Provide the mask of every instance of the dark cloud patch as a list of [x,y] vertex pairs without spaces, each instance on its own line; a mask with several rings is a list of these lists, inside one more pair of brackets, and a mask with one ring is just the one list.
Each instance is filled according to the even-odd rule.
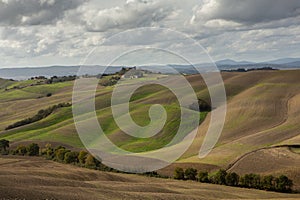
[[65,11],[77,8],[80,5],[85,1],[83,0],[0,0],[0,25],[16,26],[23,25],[39,25],[50,24],[56,21],[64,16]]
[[216,19],[231,21],[243,24],[251,24],[262,23],[294,17],[299,16],[300,14],[300,0],[211,0],[205,2],[195,10],[194,21],[201,20],[199,21],[208,20],[218,20]]

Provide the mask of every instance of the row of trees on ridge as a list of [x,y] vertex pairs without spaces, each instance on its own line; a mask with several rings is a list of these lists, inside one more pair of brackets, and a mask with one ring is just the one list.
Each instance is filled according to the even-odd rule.
[[279,177],[275,177],[271,175],[262,176],[257,174],[247,174],[240,176],[234,172],[228,172],[225,170],[221,169],[215,173],[210,174],[207,172],[198,172],[197,169],[189,168],[185,170],[181,168],[176,168],[174,172],[174,179],[183,180],[189,180],[198,181],[204,183],[208,183],[224,185],[238,187],[253,188],[263,190],[282,192],[292,192],[293,183],[294,182],[284,175],[280,175]]

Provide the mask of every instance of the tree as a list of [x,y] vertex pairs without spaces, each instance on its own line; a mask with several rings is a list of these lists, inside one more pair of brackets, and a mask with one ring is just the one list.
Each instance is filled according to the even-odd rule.
[[24,156],[27,152],[27,148],[23,145],[19,145],[16,150],[16,152],[19,156],[20,155]]
[[80,151],[79,155],[78,156],[79,163],[83,165],[85,164],[85,161],[87,157],[88,153],[85,151]]
[[214,175],[215,180],[214,180],[216,184],[218,184],[225,185],[226,183],[226,178],[227,172],[225,170],[221,169],[215,174],[215,177]]
[[46,159],[53,159],[55,155],[54,150],[55,149],[53,149],[51,144],[47,144],[46,143],[45,148],[43,152],[43,155],[47,156],[46,157]]
[[0,140],[0,149],[2,153],[4,151],[5,153],[8,147],[9,149],[9,141],[4,139]]
[[174,179],[180,180],[184,180],[184,170],[181,168],[177,167],[174,172]]
[[293,181],[288,178],[287,176],[283,175],[282,175],[278,178],[276,178],[276,191],[283,192],[290,192],[292,191]]
[[239,180],[241,180],[240,183],[241,181],[241,186],[249,188],[253,188],[260,189],[262,188],[261,183],[261,179],[260,175],[254,174],[250,173],[252,174],[247,174],[243,177]]
[[251,179],[251,183],[252,182],[250,187],[253,188],[259,189],[263,188],[261,186],[261,179],[260,175],[256,174],[250,174]]
[[189,168],[187,170],[186,168],[184,175],[185,173],[185,178],[188,180],[196,180],[197,173],[197,169]]
[[27,154],[30,156],[38,156],[39,154],[39,150],[40,148],[38,144],[33,143],[28,146],[27,147]]
[[212,109],[210,105],[210,104],[205,101],[201,99],[198,99],[198,102],[196,102],[189,106],[190,109],[195,111],[206,112],[210,112]]
[[242,187],[246,187],[245,176],[240,176],[239,181],[239,185]]
[[60,161],[58,162],[62,162],[64,161],[64,157],[66,153],[70,151],[71,150],[67,150],[63,147],[59,147],[61,148],[57,148],[55,151],[55,160]]
[[208,172],[199,172],[198,177],[198,181],[204,183],[209,183]]
[[239,178],[238,173],[237,175],[234,171],[233,173],[228,173],[225,178],[226,184],[226,185],[233,186],[237,186],[239,183]]
[[263,189],[271,191],[271,190],[275,190],[275,186],[276,182],[275,181],[275,177],[271,175],[267,175],[269,176],[265,176],[263,177],[261,182],[262,188]]
[[65,152],[64,158],[64,162],[69,164],[70,163],[77,163],[78,161],[78,157],[79,153],[77,152],[67,152],[66,154]]
[[85,162],[85,167],[93,169],[97,168],[101,162],[100,162],[96,159],[90,154],[89,154],[86,159]]

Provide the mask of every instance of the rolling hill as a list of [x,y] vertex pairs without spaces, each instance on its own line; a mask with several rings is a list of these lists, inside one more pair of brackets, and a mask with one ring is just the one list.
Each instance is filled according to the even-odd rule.
[[[244,155],[242,173],[260,172],[265,174],[272,173],[278,173],[282,170],[299,178],[300,170],[299,163],[300,155],[298,150],[292,151],[283,147],[278,150],[292,157],[295,162],[290,162],[283,156],[276,159],[272,165],[280,164],[280,168],[268,168],[262,171],[256,171],[253,167],[253,160],[258,161],[255,156],[260,157],[262,152],[268,157],[274,155],[269,150],[248,154],[259,149],[280,145],[289,145],[300,144],[299,130],[300,112],[300,70],[291,70],[287,71],[253,71],[245,73],[231,72],[222,72],[228,100],[228,108],[225,126],[218,144],[205,159],[198,159],[198,153],[210,121],[210,113],[202,113],[201,117],[202,121],[197,136],[189,150],[174,164],[160,173],[167,174],[176,166],[184,166],[191,165],[201,170],[213,170],[230,166]],[[32,86],[32,83],[18,82],[13,82],[1,80],[0,93],[0,138],[8,139],[15,145],[24,142],[33,141],[44,144],[47,142],[66,145],[76,148],[83,148],[75,128],[71,108],[63,108],[56,111],[46,118],[38,122],[7,131],[5,129],[8,125],[35,115],[38,111],[60,103],[71,102],[73,82],[67,82]],[[160,148],[169,142],[173,137],[179,122],[178,116],[179,112],[178,102],[173,94],[168,89],[150,86],[141,88],[134,94],[131,104],[132,117],[139,125],[146,125],[149,121],[147,113],[149,106],[156,103],[162,103],[168,112],[168,120],[166,125],[160,133],[149,140],[133,138],[120,131],[113,119],[110,107],[110,98],[113,87],[105,87],[99,86],[96,97],[96,107],[99,121],[110,139],[122,149],[140,152]],[[209,101],[208,91],[200,75],[191,75],[187,77],[200,99]],[[20,85],[24,86],[20,89],[4,90],[11,85]],[[233,169],[237,171],[241,170],[239,161]],[[46,97],[49,92],[52,96]],[[296,181],[298,189],[300,184]]]

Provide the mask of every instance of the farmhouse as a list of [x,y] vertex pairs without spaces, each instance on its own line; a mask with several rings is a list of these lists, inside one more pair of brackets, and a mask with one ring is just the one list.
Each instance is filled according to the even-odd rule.
[[127,79],[131,79],[142,78],[144,76],[144,72],[141,70],[134,68],[131,69],[125,73],[122,77],[123,78]]

